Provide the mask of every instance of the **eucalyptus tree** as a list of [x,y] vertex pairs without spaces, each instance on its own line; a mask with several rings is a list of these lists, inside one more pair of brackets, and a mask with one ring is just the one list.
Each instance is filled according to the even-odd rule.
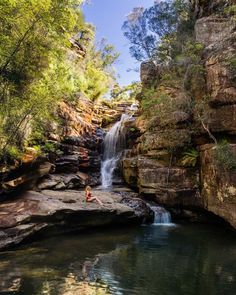
[[133,57],[140,61],[148,59],[156,59],[171,58],[171,45],[175,39],[178,27],[184,22],[188,22],[190,18],[190,6],[187,0],[169,0],[165,1],[156,1],[152,7],[145,9],[141,7],[135,8],[133,10],[128,16],[122,27],[125,37],[127,37],[130,42],[130,52]]

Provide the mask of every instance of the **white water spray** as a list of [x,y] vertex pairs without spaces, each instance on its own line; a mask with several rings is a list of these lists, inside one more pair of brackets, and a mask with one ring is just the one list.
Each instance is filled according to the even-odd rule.
[[106,135],[104,141],[104,151],[103,160],[101,164],[101,168],[102,188],[108,188],[112,186],[114,172],[125,148],[125,133],[124,131],[125,123],[131,120],[134,113],[137,109],[134,104],[129,108],[127,109],[127,113],[122,114],[120,121],[114,124],[114,125]]
[[162,207],[158,206],[151,206],[151,208],[154,212],[154,220],[153,224],[156,225],[173,225],[170,214],[167,210]]

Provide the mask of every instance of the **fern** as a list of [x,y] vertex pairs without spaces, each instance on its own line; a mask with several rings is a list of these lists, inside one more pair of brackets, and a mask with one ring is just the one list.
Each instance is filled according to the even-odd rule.
[[197,163],[199,155],[198,151],[196,149],[192,149],[184,153],[184,156],[181,160],[181,164],[186,167],[191,166],[191,167],[195,167]]

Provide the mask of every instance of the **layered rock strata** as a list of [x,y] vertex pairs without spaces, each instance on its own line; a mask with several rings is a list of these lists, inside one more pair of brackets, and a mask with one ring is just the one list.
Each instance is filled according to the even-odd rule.
[[[190,65],[187,69],[184,81],[178,81],[167,87],[160,82],[165,74],[167,69],[161,65],[156,66],[151,62],[146,62],[141,67],[141,79],[143,83],[144,89],[154,84],[156,88],[154,95],[165,92],[168,96],[170,103],[167,111],[160,104],[155,116],[150,117],[148,124],[143,124],[142,117],[136,122],[142,134],[136,141],[132,149],[127,152],[123,160],[123,172],[126,182],[134,188],[138,188],[140,193],[153,196],[157,202],[171,208],[183,208],[197,211],[206,210],[222,218],[236,229],[236,217],[235,213],[236,197],[236,151],[235,147],[236,137],[236,116],[235,112],[236,102],[236,74],[233,62],[236,50],[235,44],[236,24],[233,18],[227,18],[218,14],[211,15],[209,11],[208,15],[196,20],[195,30],[196,42],[204,47],[200,65]],[[189,164],[185,161],[186,152],[190,154]],[[193,72],[194,67],[203,70]],[[142,101],[142,93],[137,97]]]
[[94,202],[89,203],[85,202],[84,191],[76,191],[70,190],[59,192],[44,189],[41,193],[29,191],[19,196],[15,200],[0,202],[0,249],[4,249],[18,244],[32,237],[37,233],[37,235],[46,233],[55,234],[73,231],[84,230],[89,228],[109,226],[110,225],[138,224],[144,221],[152,221],[153,217],[153,213],[142,200],[133,198],[132,199],[123,197],[119,194],[94,190],[93,194],[100,198],[105,205],[101,206]]

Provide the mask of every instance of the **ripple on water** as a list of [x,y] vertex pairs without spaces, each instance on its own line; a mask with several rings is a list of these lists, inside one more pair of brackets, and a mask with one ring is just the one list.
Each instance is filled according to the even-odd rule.
[[236,295],[236,239],[235,234],[215,227],[190,225],[186,226],[158,226],[152,225],[143,227],[130,229],[110,230],[104,233],[82,234],[51,238],[47,240],[33,243],[31,247],[23,247],[16,251],[9,251],[0,255],[0,294],[17,295],[37,295],[41,294],[60,295],[94,294],[137,295],[181,295],[185,294],[196,295],[212,294],[217,295]]

